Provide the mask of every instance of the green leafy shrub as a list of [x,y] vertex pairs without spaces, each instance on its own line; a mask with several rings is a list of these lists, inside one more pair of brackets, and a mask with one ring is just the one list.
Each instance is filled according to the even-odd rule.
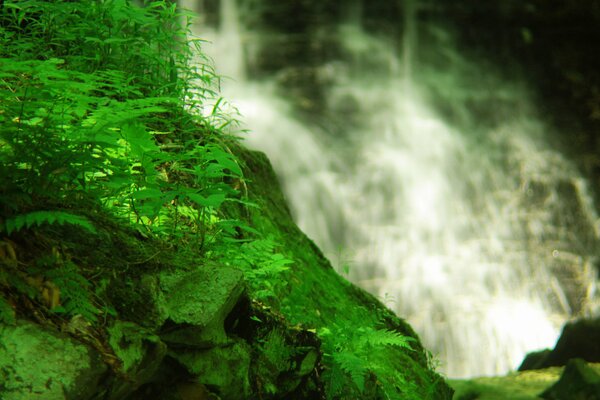
[[[322,328],[318,334],[323,340],[323,347],[325,360],[328,366],[323,375],[323,379],[326,383],[328,399],[349,399],[357,393],[364,394],[368,390],[372,392],[380,391],[389,399],[418,399],[409,382],[407,382],[399,371],[392,371],[385,368],[377,359],[375,354],[385,346],[396,346],[412,351],[411,343],[414,339],[390,330],[378,330],[368,327],[362,327],[352,331],[335,327],[329,328]],[[346,387],[350,381],[354,388]],[[397,393],[398,388],[402,394]]]
[[246,279],[250,286],[254,298],[261,300],[275,300],[276,287],[280,288],[286,285],[286,281],[282,273],[288,270],[293,262],[278,251],[279,246],[272,238],[263,238],[244,242],[238,247],[223,247],[219,250],[224,253],[215,255],[224,260],[228,264],[241,269],[244,273]]
[[[207,106],[219,79],[198,50],[202,41],[190,38],[185,14],[170,1],[144,1],[140,7],[127,0],[108,0],[88,2],[22,0],[0,1],[0,230],[13,238],[27,230],[66,224],[92,232],[97,230],[88,206],[111,212],[131,222],[143,234],[176,239],[179,245],[191,245],[201,251],[226,237],[238,235],[240,222],[223,219],[220,208],[227,201],[241,201],[242,169],[228,148],[221,128],[233,121],[219,111],[219,100]],[[61,311],[70,316],[78,314],[92,321],[98,312],[91,299],[93,295],[88,281],[68,262],[42,270],[42,275],[61,289]],[[33,273],[22,266],[1,267],[0,287],[12,287],[32,299],[37,291],[28,286],[26,277]]]
[[[241,170],[234,157],[223,148],[219,129],[199,112],[192,114],[186,110],[199,108],[206,97],[215,95],[211,89],[218,77],[197,51],[200,41],[189,40],[187,27],[180,24],[185,15],[167,1],[148,1],[140,8],[124,0],[111,0],[88,3],[84,2],[6,1],[0,11],[0,36],[4,45],[0,50],[0,158],[0,204],[10,218],[17,210],[46,203],[72,204],[87,198],[100,201],[122,215],[154,232],[174,234],[180,229],[193,231],[203,241],[217,220],[216,211],[227,198],[236,198],[238,192],[225,182],[243,178]],[[216,106],[211,115],[220,115]],[[46,222],[61,222],[58,218]]]
[[97,232],[89,220],[84,217],[61,211],[38,211],[25,214],[18,215],[5,221],[5,226],[0,227],[0,231],[4,230],[8,235],[25,227],[29,228],[34,225],[51,224],[56,223],[60,225],[67,224],[78,226],[92,233]]

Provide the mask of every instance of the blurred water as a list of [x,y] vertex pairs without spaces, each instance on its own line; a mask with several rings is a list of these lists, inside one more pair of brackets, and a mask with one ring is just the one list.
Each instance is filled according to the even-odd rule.
[[[245,77],[245,29],[239,22],[234,0],[221,0],[220,29],[209,29],[205,23],[196,26],[199,35],[214,43],[206,48],[216,61],[218,71],[234,78],[223,84],[224,95],[239,109],[250,132],[246,144],[267,153],[279,175],[299,226],[318,244],[340,271],[349,263],[349,278],[385,301],[399,316],[406,318],[441,363],[441,371],[452,377],[499,374],[516,368],[527,351],[553,346],[562,325],[571,315],[590,312],[590,302],[595,296],[595,279],[590,248],[597,243],[596,219],[584,183],[573,166],[553,147],[548,129],[536,114],[525,89],[517,83],[501,81],[490,73],[476,82],[471,71],[480,77],[479,67],[448,46],[442,49],[453,62],[441,71],[422,69],[416,59],[416,4],[406,0],[402,48],[362,30],[358,5],[337,29],[341,44],[351,58],[322,66],[321,72],[332,77],[325,96],[328,110],[344,110],[343,139],[308,121],[296,119],[291,103],[277,95],[275,79],[255,81]],[[189,2],[186,7],[202,12],[197,2]]]

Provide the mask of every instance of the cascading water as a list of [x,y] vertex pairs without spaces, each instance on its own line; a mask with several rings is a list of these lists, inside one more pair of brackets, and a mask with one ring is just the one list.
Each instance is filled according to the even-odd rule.
[[[331,78],[324,95],[327,109],[345,113],[338,121],[345,137],[332,137],[324,127],[296,118],[291,103],[275,94],[275,79],[253,81],[245,78],[243,34],[234,0],[220,0],[221,24],[213,33],[198,25],[198,35],[212,41],[217,69],[235,78],[225,85],[224,95],[237,106],[251,131],[246,144],[266,152],[281,178],[298,224],[325,252],[333,262],[339,264],[341,248],[352,261],[348,278],[382,298],[415,328],[425,345],[440,359],[442,371],[452,377],[497,374],[515,368],[527,351],[553,346],[562,324],[573,314],[586,312],[594,295],[595,276],[591,267],[591,249],[597,243],[596,218],[585,194],[585,185],[569,162],[547,144],[551,137],[531,108],[524,90],[490,76],[476,84],[467,82],[475,66],[447,47],[448,57],[455,62],[443,71],[415,68],[416,5],[413,0],[404,1],[405,18],[402,51],[398,55],[392,39],[367,33],[360,24],[361,8],[358,1],[337,28],[341,45],[348,58],[322,66],[321,72]],[[199,2],[185,5],[198,11]]]

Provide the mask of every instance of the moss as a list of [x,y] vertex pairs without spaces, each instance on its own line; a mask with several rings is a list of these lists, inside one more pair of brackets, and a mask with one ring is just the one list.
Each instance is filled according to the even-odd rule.
[[471,399],[484,400],[533,400],[538,399],[540,393],[557,381],[562,371],[562,368],[556,367],[540,370],[528,371],[510,374],[500,377],[486,377],[476,378],[469,380],[450,380],[449,383],[455,390],[454,400],[467,400]]
[[2,398],[7,400],[44,399],[56,398],[67,399],[88,399],[92,397],[94,389],[107,369],[105,364],[100,361],[100,357],[97,352],[74,340],[65,335],[27,321],[19,320],[15,326],[0,326],[0,393]]
[[[433,371],[428,364],[426,353],[412,328],[373,296],[347,281],[336,272],[314,243],[295,225],[276,177],[268,160],[262,153],[254,152],[238,147],[233,150],[245,165],[245,175],[251,181],[248,185],[248,193],[250,200],[259,206],[257,210],[250,209],[249,223],[265,235],[273,237],[275,241],[281,244],[284,255],[294,261],[285,278],[288,284],[277,294],[277,301],[285,317],[293,323],[316,329],[331,326],[351,331],[362,326],[372,327],[376,329],[389,329],[417,339],[413,345],[414,351],[404,351],[390,348],[386,349],[386,356],[380,360],[392,374],[396,371],[402,371],[407,382],[414,382],[418,395],[422,398],[440,399],[451,398],[451,391],[442,378]],[[243,216],[244,212],[238,211],[236,215]]]

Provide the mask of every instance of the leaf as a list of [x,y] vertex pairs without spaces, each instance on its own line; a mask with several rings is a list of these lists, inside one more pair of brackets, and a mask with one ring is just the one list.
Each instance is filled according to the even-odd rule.
[[43,224],[57,224],[61,225],[66,224],[76,225],[92,233],[96,233],[96,230],[89,220],[85,217],[62,211],[36,211],[15,216],[6,220],[4,226],[0,225],[0,231],[4,230],[9,235],[24,228],[29,228],[35,225],[40,226]]
[[143,188],[132,193],[131,196],[132,199],[141,201],[146,200],[150,200],[161,199],[164,197],[164,193],[161,190],[153,188]]
[[334,353],[332,357],[334,362],[338,364],[342,370],[349,374],[353,382],[357,387],[361,393],[364,392],[365,386],[365,376],[368,370],[366,361],[350,352],[340,352],[338,353]]
[[367,344],[371,346],[384,346],[388,345],[401,347],[409,350],[413,350],[410,343],[415,341],[415,339],[411,337],[405,336],[397,332],[389,330],[377,330],[369,329],[365,335],[361,336],[359,340],[360,340],[363,345]]
[[213,158],[221,167],[229,169],[233,175],[238,176],[242,176],[243,174],[241,169],[239,165],[233,156],[217,147],[210,147],[210,153]]
[[132,152],[134,156],[140,158],[144,156],[145,154],[159,151],[159,149],[151,134],[140,124],[127,124],[121,130],[121,132],[131,147]]
[[49,270],[44,273],[45,277],[56,285],[60,289],[62,305],[58,307],[54,307],[51,311],[58,313],[65,313],[70,316],[80,315],[89,321],[96,321],[97,315],[100,311],[93,303],[91,299],[90,286],[90,282],[78,272],[77,266],[68,261],[65,265]]
[[206,197],[196,193],[188,192],[184,195],[201,207],[211,207],[216,208],[220,207],[225,200],[226,199],[226,195],[222,193],[212,194]]

